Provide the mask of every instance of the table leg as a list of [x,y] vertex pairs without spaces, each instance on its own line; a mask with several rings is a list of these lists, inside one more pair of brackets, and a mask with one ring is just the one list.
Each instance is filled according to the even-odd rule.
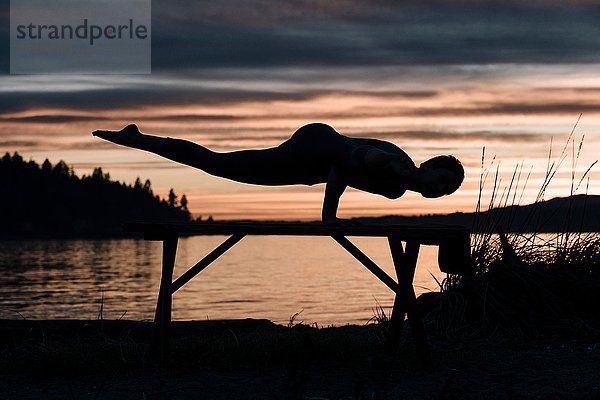
[[388,240],[398,281],[399,289],[396,295],[392,312],[390,319],[390,326],[386,346],[387,350],[393,353],[396,353],[400,339],[405,315],[407,315],[416,349],[422,363],[426,365],[430,364],[430,355],[425,331],[421,317],[416,308],[416,297],[413,286],[413,283],[416,267],[420,246],[418,242],[409,241],[406,245],[406,250],[403,249],[401,241],[388,236]]
[[154,320],[154,344],[156,349],[161,363],[166,363],[168,359],[169,349],[169,330],[171,321],[172,307],[172,293],[171,288],[178,241],[177,234],[163,239],[163,246],[162,267],[161,280]]

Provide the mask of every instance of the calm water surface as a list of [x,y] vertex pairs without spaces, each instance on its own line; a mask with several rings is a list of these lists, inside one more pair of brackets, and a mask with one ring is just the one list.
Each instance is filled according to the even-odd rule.
[[[286,323],[294,313],[301,312],[297,319],[306,323],[330,324],[365,323],[374,315],[373,309],[380,303],[388,312],[393,302],[392,292],[331,238],[315,237],[287,237],[251,236],[245,238],[174,295],[173,319],[267,318],[279,323]],[[33,241],[16,241],[0,242],[0,318],[97,318],[103,303],[103,318],[152,319],[160,277],[161,243],[134,239],[115,240]],[[181,238],[178,249],[175,276],[179,275],[225,239],[221,236]],[[415,282],[417,294],[438,288],[432,275],[441,281],[444,276],[437,267],[437,247],[422,246]],[[395,276],[386,240],[381,238],[350,238],[354,243],[391,275]]]

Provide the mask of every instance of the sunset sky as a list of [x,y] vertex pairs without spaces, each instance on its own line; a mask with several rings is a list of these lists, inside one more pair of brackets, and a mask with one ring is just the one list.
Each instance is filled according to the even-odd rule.
[[[129,123],[137,123],[143,132],[189,139],[219,151],[266,147],[279,144],[305,123],[316,121],[328,123],[344,135],[386,139],[405,149],[417,164],[437,154],[454,154],[465,164],[466,180],[460,191],[444,199],[424,199],[412,193],[394,201],[351,190],[342,197],[339,216],[473,211],[477,197],[482,148],[486,147],[486,158],[500,160],[500,175],[507,184],[515,165],[524,162],[523,175],[533,170],[522,203],[533,200],[544,172],[552,137],[554,156],[558,155],[579,115],[583,114],[575,133],[577,140],[586,135],[576,174],[581,175],[600,154],[600,4],[596,1],[347,1],[301,0],[286,3],[262,0],[235,0],[227,1],[153,1],[152,6],[152,75],[8,75],[8,8],[3,6],[0,90],[0,150],[20,153],[37,161],[65,159],[79,173],[88,173],[97,165],[119,180],[151,179],[156,192],[164,196],[171,187],[188,196],[190,209],[196,214],[218,218],[258,218],[319,219],[324,186],[259,187],[230,182],[143,152],[120,148],[90,136],[94,129],[119,129]],[[567,159],[545,197],[570,194],[571,162]],[[589,192],[600,195],[600,175],[592,170]]]

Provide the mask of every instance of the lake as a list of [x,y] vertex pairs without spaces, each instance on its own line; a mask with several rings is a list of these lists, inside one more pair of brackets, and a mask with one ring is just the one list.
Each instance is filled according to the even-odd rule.
[[[375,315],[374,309],[380,305],[390,312],[393,301],[393,293],[332,239],[327,237],[296,237],[250,236],[245,238],[174,295],[173,318],[177,320],[247,318],[266,318],[278,323],[287,323],[292,315],[300,313],[295,321],[323,325],[363,324]],[[53,318],[93,319],[99,318],[101,307],[104,319],[122,318],[144,320],[152,319],[160,277],[161,243],[136,239],[112,240],[18,241],[0,242],[0,318],[48,319]],[[224,240],[223,236],[200,236],[180,239],[176,261],[175,278]],[[434,277],[440,281],[446,276],[437,268],[437,247],[422,246],[414,285],[417,294],[439,289]],[[353,242],[389,274],[395,276],[387,241],[382,238],[350,238]]]

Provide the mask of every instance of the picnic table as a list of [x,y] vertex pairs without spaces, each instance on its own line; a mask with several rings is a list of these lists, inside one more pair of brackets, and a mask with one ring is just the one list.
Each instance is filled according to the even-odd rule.
[[[405,316],[409,322],[416,350],[423,363],[429,363],[430,357],[426,334],[421,317],[418,313],[413,283],[420,245],[439,245],[438,262],[441,272],[457,274],[468,273],[470,262],[470,230],[462,226],[434,225],[376,225],[332,226],[318,223],[286,222],[245,222],[156,223],[150,222],[132,222],[123,226],[126,231],[143,233],[145,240],[157,240],[163,242],[161,280],[154,320],[158,354],[162,363],[167,360],[169,352],[169,330],[172,312],[172,295],[247,235],[304,236],[329,236],[338,243],[366,268],[395,293],[395,297],[386,340],[386,347],[391,353],[395,352],[398,346]],[[173,281],[173,273],[179,237],[191,235],[224,235],[229,237],[180,276]],[[347,238],[347,237],[382,237],[387,238],[396,274],[397,281],[391,277]]]

